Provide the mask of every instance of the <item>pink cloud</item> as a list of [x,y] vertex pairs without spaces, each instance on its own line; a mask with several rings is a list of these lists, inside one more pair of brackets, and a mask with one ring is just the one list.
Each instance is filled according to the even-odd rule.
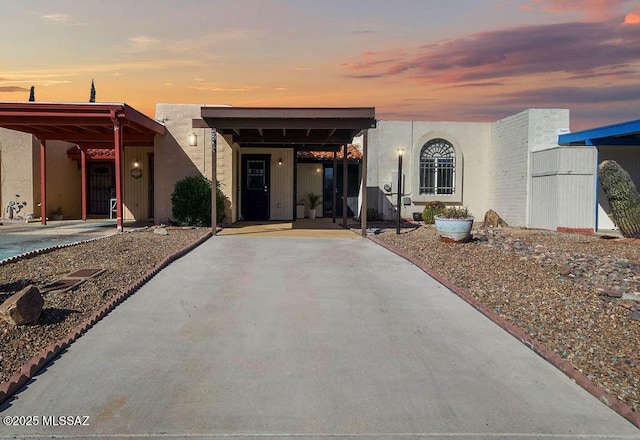
[[422,46],[414,53],[392,52],[366,56],[345,65],[350,72],[349,76],[357,78],[374,78],[388,76],[404,75],[418,79],[444,83],[481,82],[535,74],[562,73],[599,75],[601,70],[611,73],[628,70],[630,64],[640,62],[640,26],[620,26],[616,20],[607,22],[582,22],[527,26],[473,34],[457,39]]
[[626,15],[624,23],[627,24],[640,24],[640,8],[637,8]]
[[618,14],[621,8],[627,1],[625,0],[530,0],[530,3],[521,6],[522,9],[531,10],[541,10],[545,12],[556,13],[583,12],[587,19],[600,20],[606,19]]

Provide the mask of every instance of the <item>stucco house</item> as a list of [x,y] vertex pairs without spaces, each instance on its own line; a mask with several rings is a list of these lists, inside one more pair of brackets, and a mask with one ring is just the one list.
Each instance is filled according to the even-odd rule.
[[[569,111],[565,109],[530,109],[495,122],[482,123],[376,120],[374,108],[250,108],[188,104],[157,104],[153,119],[122,103],[0,103],[0,205],[5,219],[10,214],[7,206],[19,196],[26,205],[17,215],[39,217],[43,201],[46,213],[61,205],[67,218],[114,217],[121,228],[121,220],[151,220],[161,224],[172,217],[170,196],[177,181],[187,176],[200,174],[218,179],[227,198],[226,221],[232,224],[240,220],[293,220],[308,213],[300,204],[308,191],[323,195],[322,216],[359,215],[363,204],[390,219],[397,215],[398,148],[403,150],[402,196],[401,216],[408,218],[423,210],[425,202],[439,200],[451,205],[466,205],[478,219],[489,209],[494,209],[511,225],[537,228],[591,231],[615,227],[608,218],[606,204],[597,192],[597,162],[606,158],[616,158],[640,185],[640,157],[631,145],[637,145],[639,126],[627,124],[595,145],[591,134],[569,133]],[[341,154],[352,143],[346,156]],[[596,134],[604,134],[604,126]]]

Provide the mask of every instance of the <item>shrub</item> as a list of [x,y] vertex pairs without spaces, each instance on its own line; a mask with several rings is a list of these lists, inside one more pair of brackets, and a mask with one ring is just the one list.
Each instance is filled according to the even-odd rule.
[[[174,191],[171,197],[172,203],[172,213],[174,217],[179,223],[194,226],[211,226],[211,181],[203,176],[191,176],[178,181],[174,187]],[[220,188],[221,184],[218,180],[216,183],[216,198],[217,222],[221,222],[225,217],[224,211],[225,207],[225,197]]]
[[369,222],[378,221],[382,221],[383,219],[382,213],[381,215],[376,208],[368,208],[367,211],[367,221]]
[[440,217],[450,219],[466,219],[472,216],[467,207],[449,207],[445,209],[439,215]]
[[434,201],[430,202],[427,202],[422,214],[422,218],[426,224],[434,224],[435,220],[434,219],[435,215],[441,214],[445,209],[446,207],[444,203],[439,201]]
[[603,190],[608,198],[614,221],[619,228],[624,237],[633,238],[640,238],[640,197],[634,183],[628,173],[616,162],[612,160],[603,161],[599,166],[598,171],[598,177]]

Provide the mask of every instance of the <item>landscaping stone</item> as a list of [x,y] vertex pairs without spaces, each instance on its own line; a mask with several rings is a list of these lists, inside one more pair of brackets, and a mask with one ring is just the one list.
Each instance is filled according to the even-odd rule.
[[31,284],[20,291],[14,294],[5,301],[0,307],[0,317],[9,323],[14,325],[35,324],[37,323],[42,311],[44,300],[38,288]]
[[168,235],[168,233],[167,229],[163,228],[155,228],[153,233],[159,235],[164,236]]

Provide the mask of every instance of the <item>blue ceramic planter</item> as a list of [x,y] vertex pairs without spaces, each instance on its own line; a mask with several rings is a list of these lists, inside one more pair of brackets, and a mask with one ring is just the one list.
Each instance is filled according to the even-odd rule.
[[440,241],[451,242],[458,242],[463,243],[468,241],[472,238],[470,232],[475,218],[471,217],[464,219],[454,219],[442,218],[439,216],[435,216],[436,233],[440,236]]

